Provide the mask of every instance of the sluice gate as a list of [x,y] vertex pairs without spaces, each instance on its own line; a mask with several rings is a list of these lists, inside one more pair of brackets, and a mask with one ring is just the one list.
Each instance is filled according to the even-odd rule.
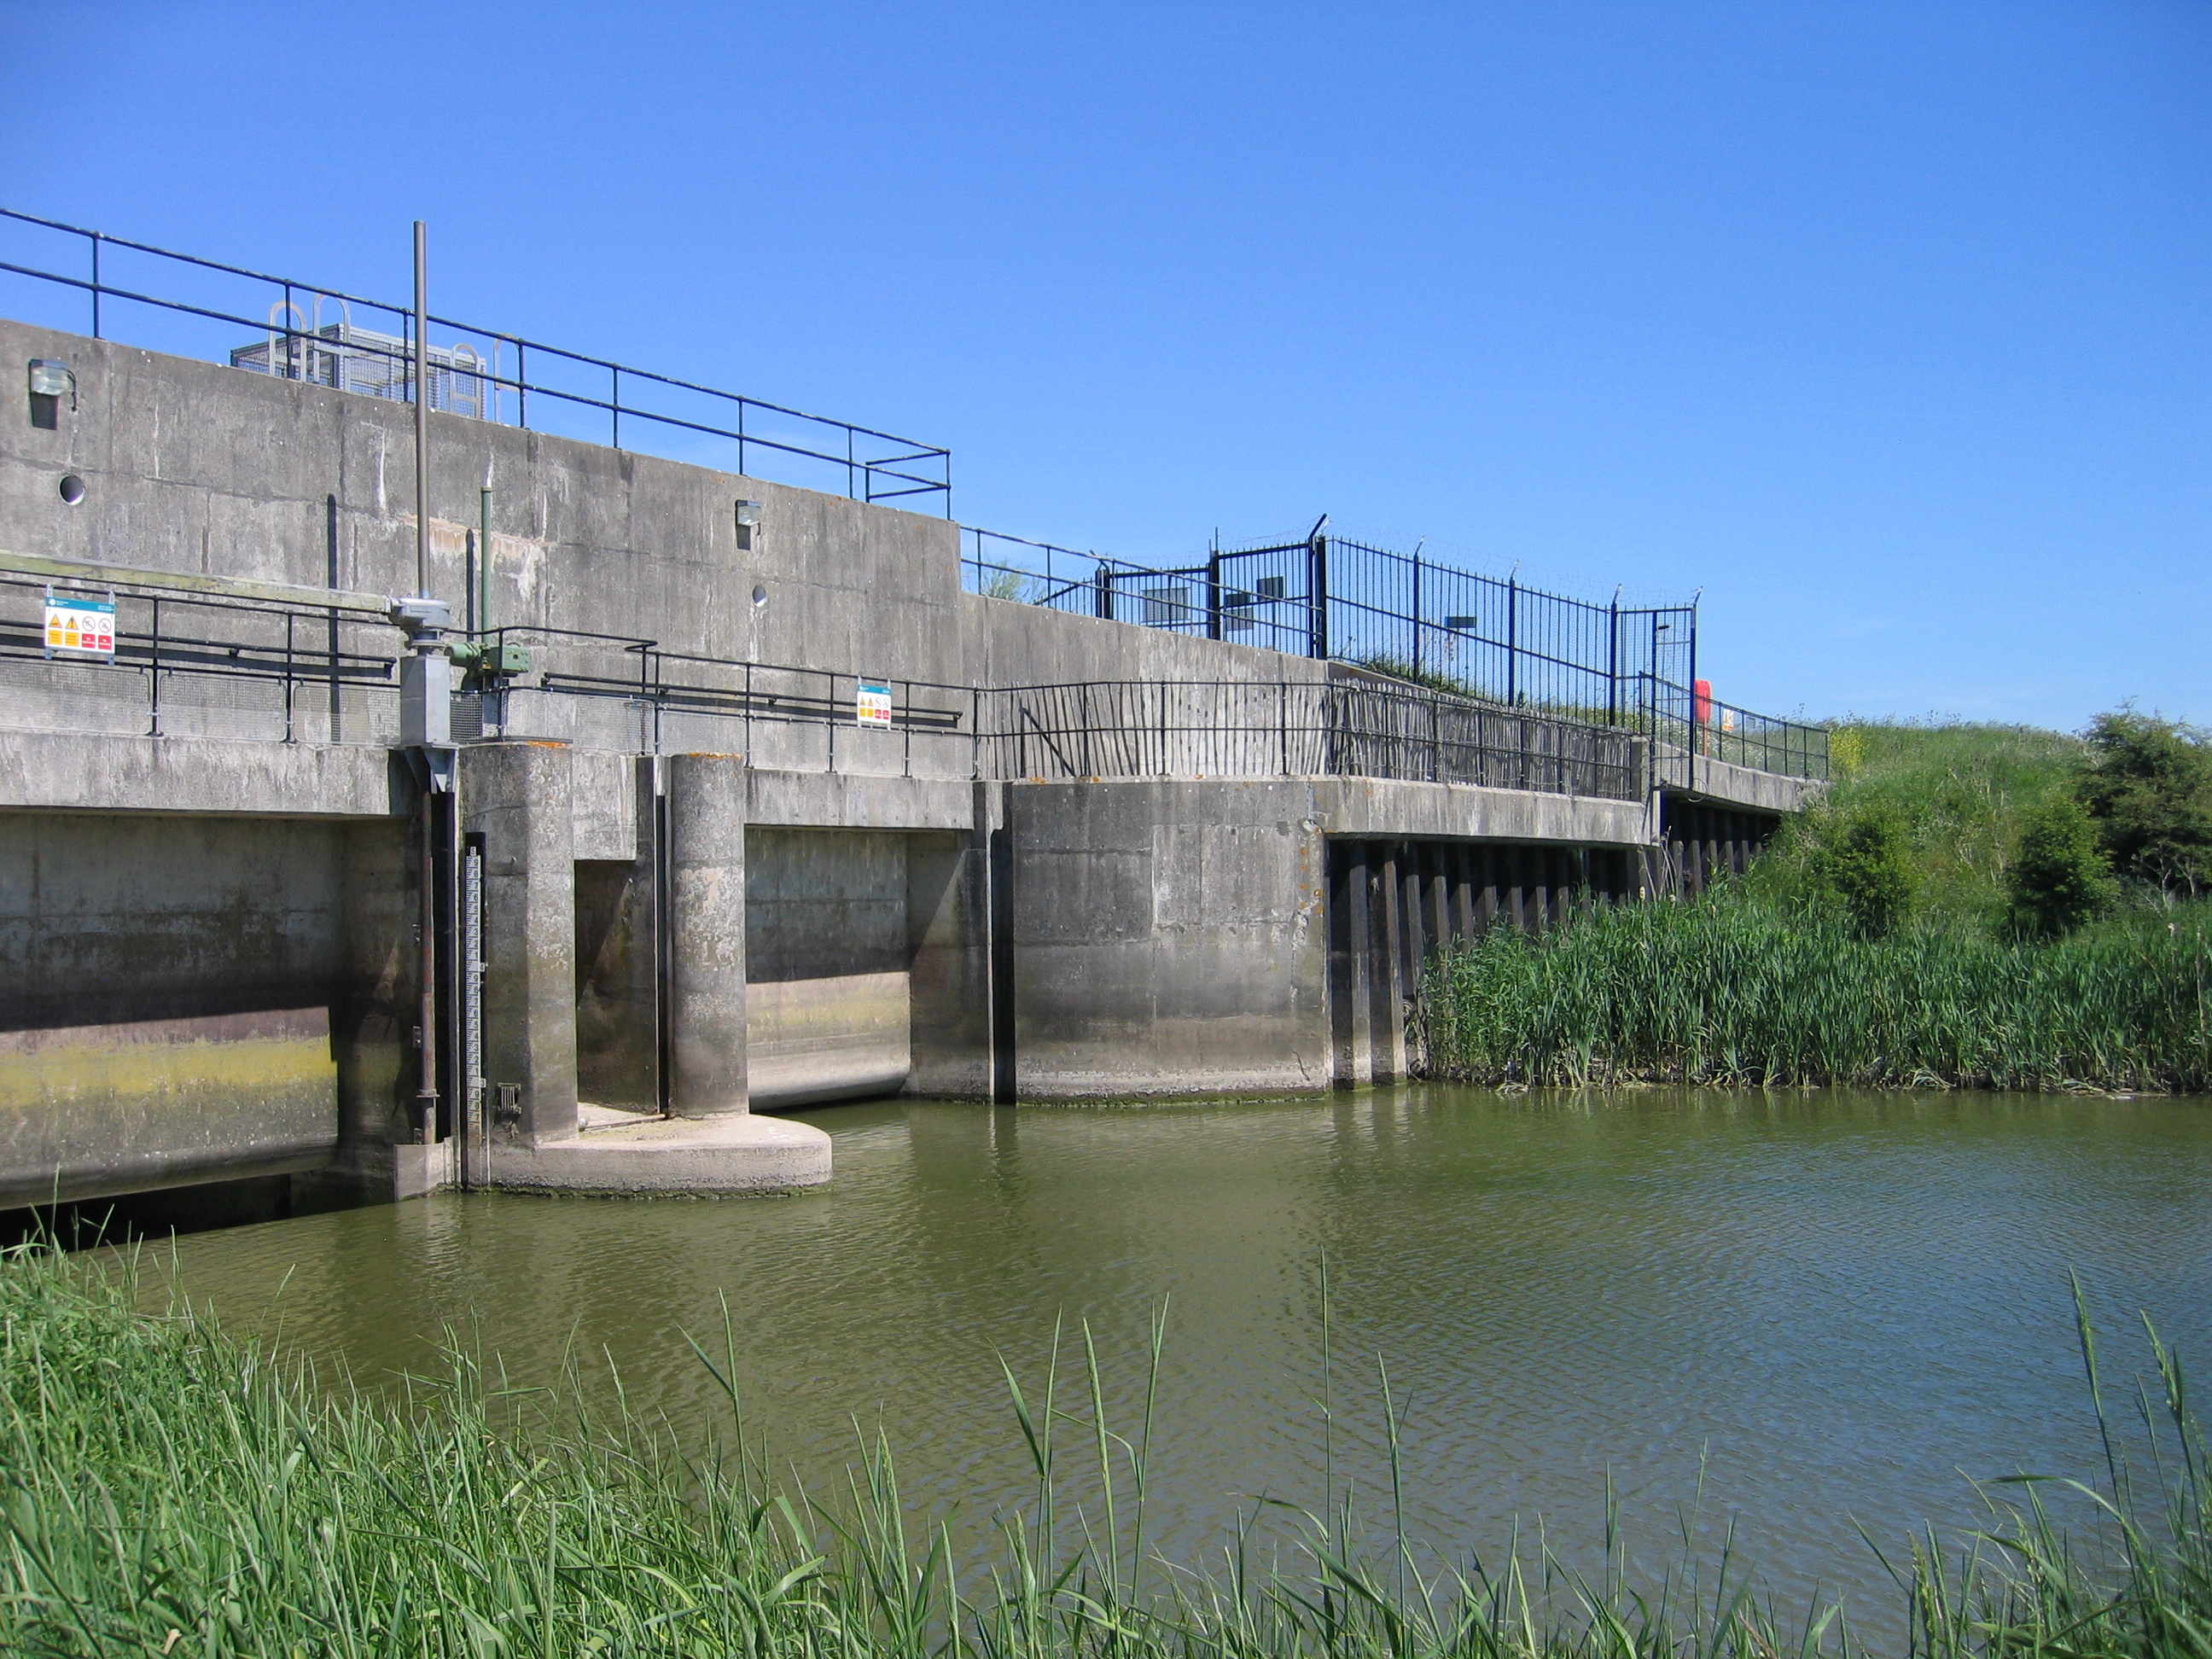
[[[1191,628],[1118,571],[1133,622],[965,591],[961,529],[949,520],[434,410],[422,550],[448,633],[379,596],[416,591],[413,410],[390,399],[0,321],[0,357],[69,366],[73,402],[27,409],[20,374],[0,379],[0,1203],[27,1204],[250,1176],[391,1197],[459,1182],[588,1190],[744,1190],[826,1179],[827,1138],[773,1109],[898,1091],[1011,1102],[1349,1086],[1404,1074],[1404,1007],[1428,951],[1498,925],[1536,926],[1583,894],[1614,898],[1694,890],[1746,859],[1818,783],[1763,769],[1741,735],[1630,717],[1642,692],[1623,678],[1612,724],[1576,709],[1465,697],[1366,667],[1239,643],[1226,616],[1297,604],[1294,562],[1237,587],[1191,584],[1214,620]],[[424,737],[423,660],[450,665],[449,736]],[[69,645],[104,617],[106,649]],[[57,650],[52,618],[80,619]]]

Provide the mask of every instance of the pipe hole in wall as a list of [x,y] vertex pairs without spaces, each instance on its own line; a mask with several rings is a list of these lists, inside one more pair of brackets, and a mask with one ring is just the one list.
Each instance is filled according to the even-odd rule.
[[58,492],[64,503],[74,506],[81,502],[87,492],[86,483],[81,476],[71,472],[63,476],[58,483]]

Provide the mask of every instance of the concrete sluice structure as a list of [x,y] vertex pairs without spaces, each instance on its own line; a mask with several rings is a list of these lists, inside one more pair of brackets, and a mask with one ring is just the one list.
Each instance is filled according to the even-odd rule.
[[[740,1191],[826,1181],[828,1137],[763,1109],[900,1092],[996,1101],[1341,1089],[1404,1074],[1407,1001],[1425,953],[1497,925],[1540,926],[1581,893],[1626,899],[1694,888],[1745,860],[1814,784],[1707,761],[1670,785],[1670,758],[1631,732],[1437,696],[1338,665],[963,592],[953,522],[450,414],[431,414],[431,586],[467,640],[527,648],[454,696],[450,787],[399,740],[401,633],[372,608],[414,587],[413,410],[388,400],[0,321],[0,1204],[21,1206],[275,1175],[333,1193],[399,1197],[451,1182],[599,1191]],[[114,600],[113,660],[56,658],[41,635],[46,592]],[[23,364],[68,363],[76,395],[50,428],[27,409]]]

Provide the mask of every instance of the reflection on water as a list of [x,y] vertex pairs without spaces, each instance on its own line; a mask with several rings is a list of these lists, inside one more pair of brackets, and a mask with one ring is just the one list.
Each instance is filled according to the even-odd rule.
[[2112,1102],[2016,1097],[1647,1093],[1568,1098],[1416,1087],[1318,1100],[1062,1109],[901,1101],[806,1114],[836,1138],[834,1188],[781,1199],[645,1202],[460,1194],[185,1238],[176,1246],[183,1286],[227,1318],[372,1371],[424,1367],[442,1323],[471,1324],[520,1381],[555,1380],[566,1353],[614,1357],[632,1395],[696,1428],[718,1412],[718,1395],[680,1334],[719,1350],[726,1297],[750,1424],[814,1485],[844,1464],[858,1419],[888,1428],[909,1492],[981,1521],[1027,1489],[998,1356],[1034,1377],[1056,1316],[1091,1321],[1109,1374],[1109,1411],[1134,1425],[1149,1310],[1171,1303],[1153,1467],[1169,1553],[1192,1559],[1239,1506],[1262,1494],[1321,1506],[1321,1260],[1331,1264],[1338,1458],[1378,1512],[1386,1492],[1374,1356],[1384,1354],[1403,1401],[1411,1529],[1449,1549],[1496,1549],[1516,1515],[1570,1537],[1599,1536],[1608,1474],[1645,1558],[1664,1557],[1703,1471],[1707,1517],[1741,1516],[1751,1553],[1777,1586],[1850,1585],[1894,1600],[1851,1521],[1887,1539],[1921,1519],[1966,1523],[1977,1513],[1966,1477],[2094,1470],[2097,1449],[2074,1350],[2066,1273],[2078,1272],[2108,1329],[2116,1368],[2141,1358],[2126,1328],[2141,1307],[2189,1354],[2203,1353],[2212,1306],[2212,1101]]

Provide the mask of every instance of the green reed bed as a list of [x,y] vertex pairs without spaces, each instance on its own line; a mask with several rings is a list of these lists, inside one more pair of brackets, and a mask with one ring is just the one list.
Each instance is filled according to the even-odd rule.
[[[1097,1358],[1084,1330],[1071,1376],[1011,1388],[1010,1422],[1038,1474],[1036,1500],[1000,1524],[982,1565],[955,1572],[952,1529],[910,1520],[881,1442],[867,1447],[835,1504],[774,1489],[756,1458],[709,1447],[681,1455],[668,1433],[623,1405],[599,1416],[503,1384],[462,1353],[442,1377],[398,1395],[357,1392],[187,1316],[141,1317],[129,1274],[25,1249],[0,1263],[0,1651],[21,1655],[309,1656],[805,1656],[807,1659],[1487,1659],[1491,1656],[1755,1656],[1862,1651],[1831,1610],[1786,1618],[1750,1590],[1730,1547],[1641,1580],[1610,1536],[1595,1578],[1571,1570],[1543,1544],[1449,1567],[1397,1534],[1379,1560],[1360,1553],[1351,1506],[1230,1537],[1213,1567],[1194,1572],[1155,1559],[1146,1545],[1145,1449],[1151,1411],[1127,1439],[1105,1422]],[[1978,1543],[1909,1540],[1887,1554],[1915,1652],[1934,1656],[2212,1654],[2212,1492],[2177,1366],[2160,1350],[2160,1385],[2139,1401],[2161,1459],[2136,1478],[2115,1457],[2079,1552],[2026,1487]]]
[[1428,1074],[1481,1082],[1577,1086],[1620,1081],[1664,1081],[1735,1085],[1975,1086],[2005,1089],[2203,1091],[2212,1088],[2212,932],[2203,908],[2051,943],[2012,942],[1957,929],[1930,929],[1876,940],[1856,937],[1839,922],[1721,893],[1698,901],[1596,908],[1539,936],[1501,929],[1434,964],[1422,988],[1420,1025]]

